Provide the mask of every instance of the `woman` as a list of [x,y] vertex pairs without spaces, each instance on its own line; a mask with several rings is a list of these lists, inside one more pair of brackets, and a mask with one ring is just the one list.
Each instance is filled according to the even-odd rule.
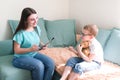
[[[20,21],[18,26],[14,34],[13,40],[14,46],[14,52],[13,65],[18,68],[25,69],[31,71],[32,79],[33,80],[51,80],[53,75],[55,66],[54,63],[52,59],[46,56],[45,55],[38,52],[39,50],[39,46],[41,46],[44,44],[42,43],[41,42],[38,34],[35,30],[35,29],[37,25],[38,18],[37,14],[35,10],[31,8],[24,8],[22,12]],[[46,49],[46,46],[45,46],[41,49]],[[36,28],[40,31],[41,32],[40,28]],[[39,34],[41,34],[40,32]]]

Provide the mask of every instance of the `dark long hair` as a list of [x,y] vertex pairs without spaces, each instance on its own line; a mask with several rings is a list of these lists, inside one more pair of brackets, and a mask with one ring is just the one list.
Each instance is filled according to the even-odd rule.
[[27,21],[28,17],[32,14],[36,14],[37,13],[34,9],[27,7],[28,8],[24,8],[21,15],[20,21],[16,30],[14,34],[15,35],[18,31],[27,29],[28,26]]

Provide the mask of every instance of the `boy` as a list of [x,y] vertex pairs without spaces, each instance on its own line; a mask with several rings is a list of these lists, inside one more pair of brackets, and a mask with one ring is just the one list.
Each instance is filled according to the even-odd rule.
[[[83,27],[85,28],[82,29],[82,33],[81,40],[84,41],[89,41],[90,43],[89,47],[90,49],[90,54],[91,55],[87,56],[84,54],[83,54],[82,50],[82,46],[80,46],[80,43],[77,47],[77,51],[78,55],[79,56],[81,57],[73,57],[71,58],[67,61],[65,69],[62,76],[60,80],[66,80],[67,76],[68,77],[68,80],[74,80],[78,78],[81,74],[87,71],[98,69],[100,68],[102,63],[104,62],[103,55],[103,50],[101,44],[96,40],[95,36],[97,35],[98,31],[98,29],[96,25],[90,24]],[[68,76],[70,74],[69,78]]]

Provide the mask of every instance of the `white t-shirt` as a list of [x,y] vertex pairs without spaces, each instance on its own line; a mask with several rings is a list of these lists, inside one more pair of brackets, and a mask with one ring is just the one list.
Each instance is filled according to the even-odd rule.
[[103,53],[103,49],[100,43],[94,38],[92,39],[91,40],[90,49],[90,53],[93,54],[95,54],[95,56],[93,60],[103,63],[101,62],[104,62],[103,55],[104,51]]

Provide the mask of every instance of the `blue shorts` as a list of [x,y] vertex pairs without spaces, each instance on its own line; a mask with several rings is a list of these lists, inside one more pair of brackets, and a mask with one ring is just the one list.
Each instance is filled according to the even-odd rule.
[[78,57],[72,57],[67,61],[66,66],[70,66],[70,67],[74,68],[76,64],[84,61],[82,58]]
[[66,66],[68,66],[72,67],[72,68],[75,73],[79,73],[80,75],[84,72],[93,70],[98,69],[100,68],[101,64],[98,62],[93,60],[92,62],[87,62],[82,59],[82,58],[77,57],[73,57],[71,58],[67,61]]

